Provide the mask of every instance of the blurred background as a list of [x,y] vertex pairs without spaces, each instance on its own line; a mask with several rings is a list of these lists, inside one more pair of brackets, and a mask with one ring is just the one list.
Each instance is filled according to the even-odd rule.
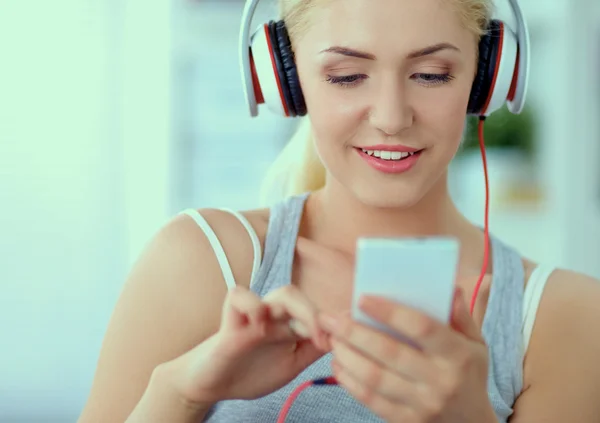
[[[249,119],[241,91],[237,47],[243,0],[62,0],[36,3],[0,0],[0,423],[75,422],[87,396],[105,328],[127,272],[148,239],[174,214],[187,207],[227,207],[242,209],[256,207],[259,184],[266,169],[284,145],[297,122],[278,118],[264,111],[257,119]],[[596,0],[521,0],[531,30],[533,63],[527,112],[517,117],[501,112],[489,119],[486,126],[492,195],[491,228],[496,235],[520,249],[528,257],[600,277],[600,3]],[[470,131],[465,146],[451,167],[451,192],[462,211],[475,222],[482,223],[484,198],[481,161]],[[264,0],[258,11],[256,23],[276,16],[273,0]],[[505,1],[497,0],[499,16],[513,22]]]

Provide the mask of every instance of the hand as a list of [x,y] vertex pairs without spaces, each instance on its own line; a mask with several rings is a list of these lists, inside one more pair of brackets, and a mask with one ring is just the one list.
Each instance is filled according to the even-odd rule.
[[246,289],[237,287],[228,293],[223,309],[221,325],[217,333],[170,365],[178,376],[175,383],[184,400],[192,404],[209,404],[228,399],[255,399],[268,394],[284,386],[329,349],[327,336],[318,326],[317,311],[302,293],[295,287],[290,285],[271,292],[263,299]]
[[418,348],[412,347],[376,330],[353,321],[348,317],[321,317],[321,324],[332,333],[333,363],[334,374],[340,384],[360,402],[388,422],[417,423],[479,423],[497,421],[487,395],[488,353],[484,340],[469,314],[461,290],[454,297],[450,327],[412,309],[378,297],[364,297],[361,301],[361,309],[374,319],[407,336],[417,344]]

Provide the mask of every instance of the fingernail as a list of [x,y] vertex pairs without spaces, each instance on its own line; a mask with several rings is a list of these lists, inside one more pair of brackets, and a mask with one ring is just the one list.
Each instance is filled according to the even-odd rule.
[[298,336],[301,338],[310,338],[310,333],[306,327],[300,322],[294,319],[293,319],[289,321],[289,326],[292,331]]

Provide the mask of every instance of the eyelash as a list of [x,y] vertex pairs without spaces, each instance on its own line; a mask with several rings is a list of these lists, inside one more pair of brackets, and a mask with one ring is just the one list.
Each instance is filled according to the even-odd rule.
[[[357,85],[361,80],[366,79],[366,75],[356,74],[355,75],[341,76],[334,76],[328,75],[326,81],[329,83],[338,85],[342,87],[348,88]],[[418,73],[413,76],[429,78],[429,80],[424,82],[423,81],[423,85],[430,87],[447,83],[454,79],[452,75],[448,73],[444,74],[438,74]]]

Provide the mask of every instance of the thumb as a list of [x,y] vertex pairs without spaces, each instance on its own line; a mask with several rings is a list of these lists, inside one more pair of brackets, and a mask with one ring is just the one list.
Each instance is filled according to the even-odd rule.
[[237,286],[228,292],[222,309],[221,327],[231,329],[238,330],[246,327],[250,325],[256,328],[264,325],[269,316],[269,310],[267,305],[263,303],[259,297],[248,289]]
[[451,319],[450,324],[453,329],[465,335],[467,338],[478,341],[482,340],[481,334],[468,310],[467,304],[463,289],[457,286],[453,301]]

